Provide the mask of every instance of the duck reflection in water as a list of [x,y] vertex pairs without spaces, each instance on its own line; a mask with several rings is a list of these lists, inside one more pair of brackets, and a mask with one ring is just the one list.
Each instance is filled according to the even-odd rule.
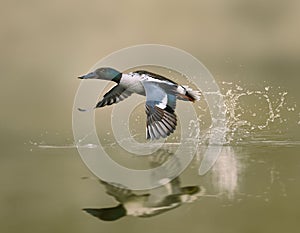
[[[84,211],[104,221],[114,221],[125,216],[144,217],[149,217],[161,214],[176,208],[186,203],[192,203],[205,193],[199,186],[186,186],[182,187],[179,176],[174,179],[166,184],[148,191],[146,194],[136,194],[131,190],[121,186],[122,185],[113,185],[104,181],[99,180],[101,184],[105,186],[107,194],[113,197],[119,203],[116,206],[107,208],[85,208]],[[170,157],[170,153],[161,153],[161,150],[159,156],[154,158],[157,161],[153,161],[153,156],[150,164],[153,166],[158,164],[158,160],[161,162],[165,161],[166,157]],[[163,160],[160,156],[163,154]]]

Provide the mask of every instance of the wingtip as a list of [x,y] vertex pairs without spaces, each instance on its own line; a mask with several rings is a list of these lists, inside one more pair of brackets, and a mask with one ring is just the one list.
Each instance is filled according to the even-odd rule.
[[77,109],[78,111],[83,112],[88,112],[96,109],[97,107],[97,106],[90,109],[78,108]]
[[87,110],[88,109],[78,108],[76,109],[81,112],[86,112]]

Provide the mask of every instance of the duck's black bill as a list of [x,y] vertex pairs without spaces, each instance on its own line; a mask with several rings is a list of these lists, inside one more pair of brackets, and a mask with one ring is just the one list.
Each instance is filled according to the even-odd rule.
[[81,76],[78,77],[78,79],[93,79],[97,78],[97,74],[96,76],[95,72],[91,72],[91,73]]

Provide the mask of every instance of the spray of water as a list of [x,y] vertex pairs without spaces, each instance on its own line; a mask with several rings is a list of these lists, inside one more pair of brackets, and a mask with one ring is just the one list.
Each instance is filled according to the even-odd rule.
[[297,126],[296,121],[297,116],[296,109],[296,103],[293,103],[291,99],[288,98],[288,92],[279,87],[266,86],[262,87],[258,87],[251,89],[237,84],[222,82],[222,89],[224,93],[223,96],[226,104],[227,122],[227,126],[228,130],[227,135],[227,143],[236,143],[250,139],[260,138],[263,135],[273,137],[271,136],[285,135],[288,133],[289,127]]
[[[239,192],[239,186],[244,168],[243,164],[236,155],[235,150],[235,145],[252,145],[254,144],[262,146],[281,146],[300,145],[300,141],[295,141],[289,133],[290,128],[299,127],[299,113],[297,113],[297,105],[293,102],[292,97],[289,98],[288,92],[279,87],[273,87],[269,85],[261,87],[250,88],[237,84],[222,82],[220,85],[222,90],[222,94],[226,107],[227,122],[226,123],[227,129],[226,142],[227,146],[223,147],[222,151],[216,163],[211,172],[212,183],[218,192],[231,199]],[[204,115],[207,111],[203,111]],[[202,138],[204,140],[205,134]]]

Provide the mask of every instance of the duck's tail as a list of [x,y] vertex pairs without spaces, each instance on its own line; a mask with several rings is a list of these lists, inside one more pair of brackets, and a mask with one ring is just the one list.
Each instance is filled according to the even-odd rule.
[[181,100],[190,101],[194,102],[200,100],[201,94],[201,92],[197,90],[194,90],[187,86],[178,86],[178,90],[177,88],[179,95],[178,93],[178,98]]

